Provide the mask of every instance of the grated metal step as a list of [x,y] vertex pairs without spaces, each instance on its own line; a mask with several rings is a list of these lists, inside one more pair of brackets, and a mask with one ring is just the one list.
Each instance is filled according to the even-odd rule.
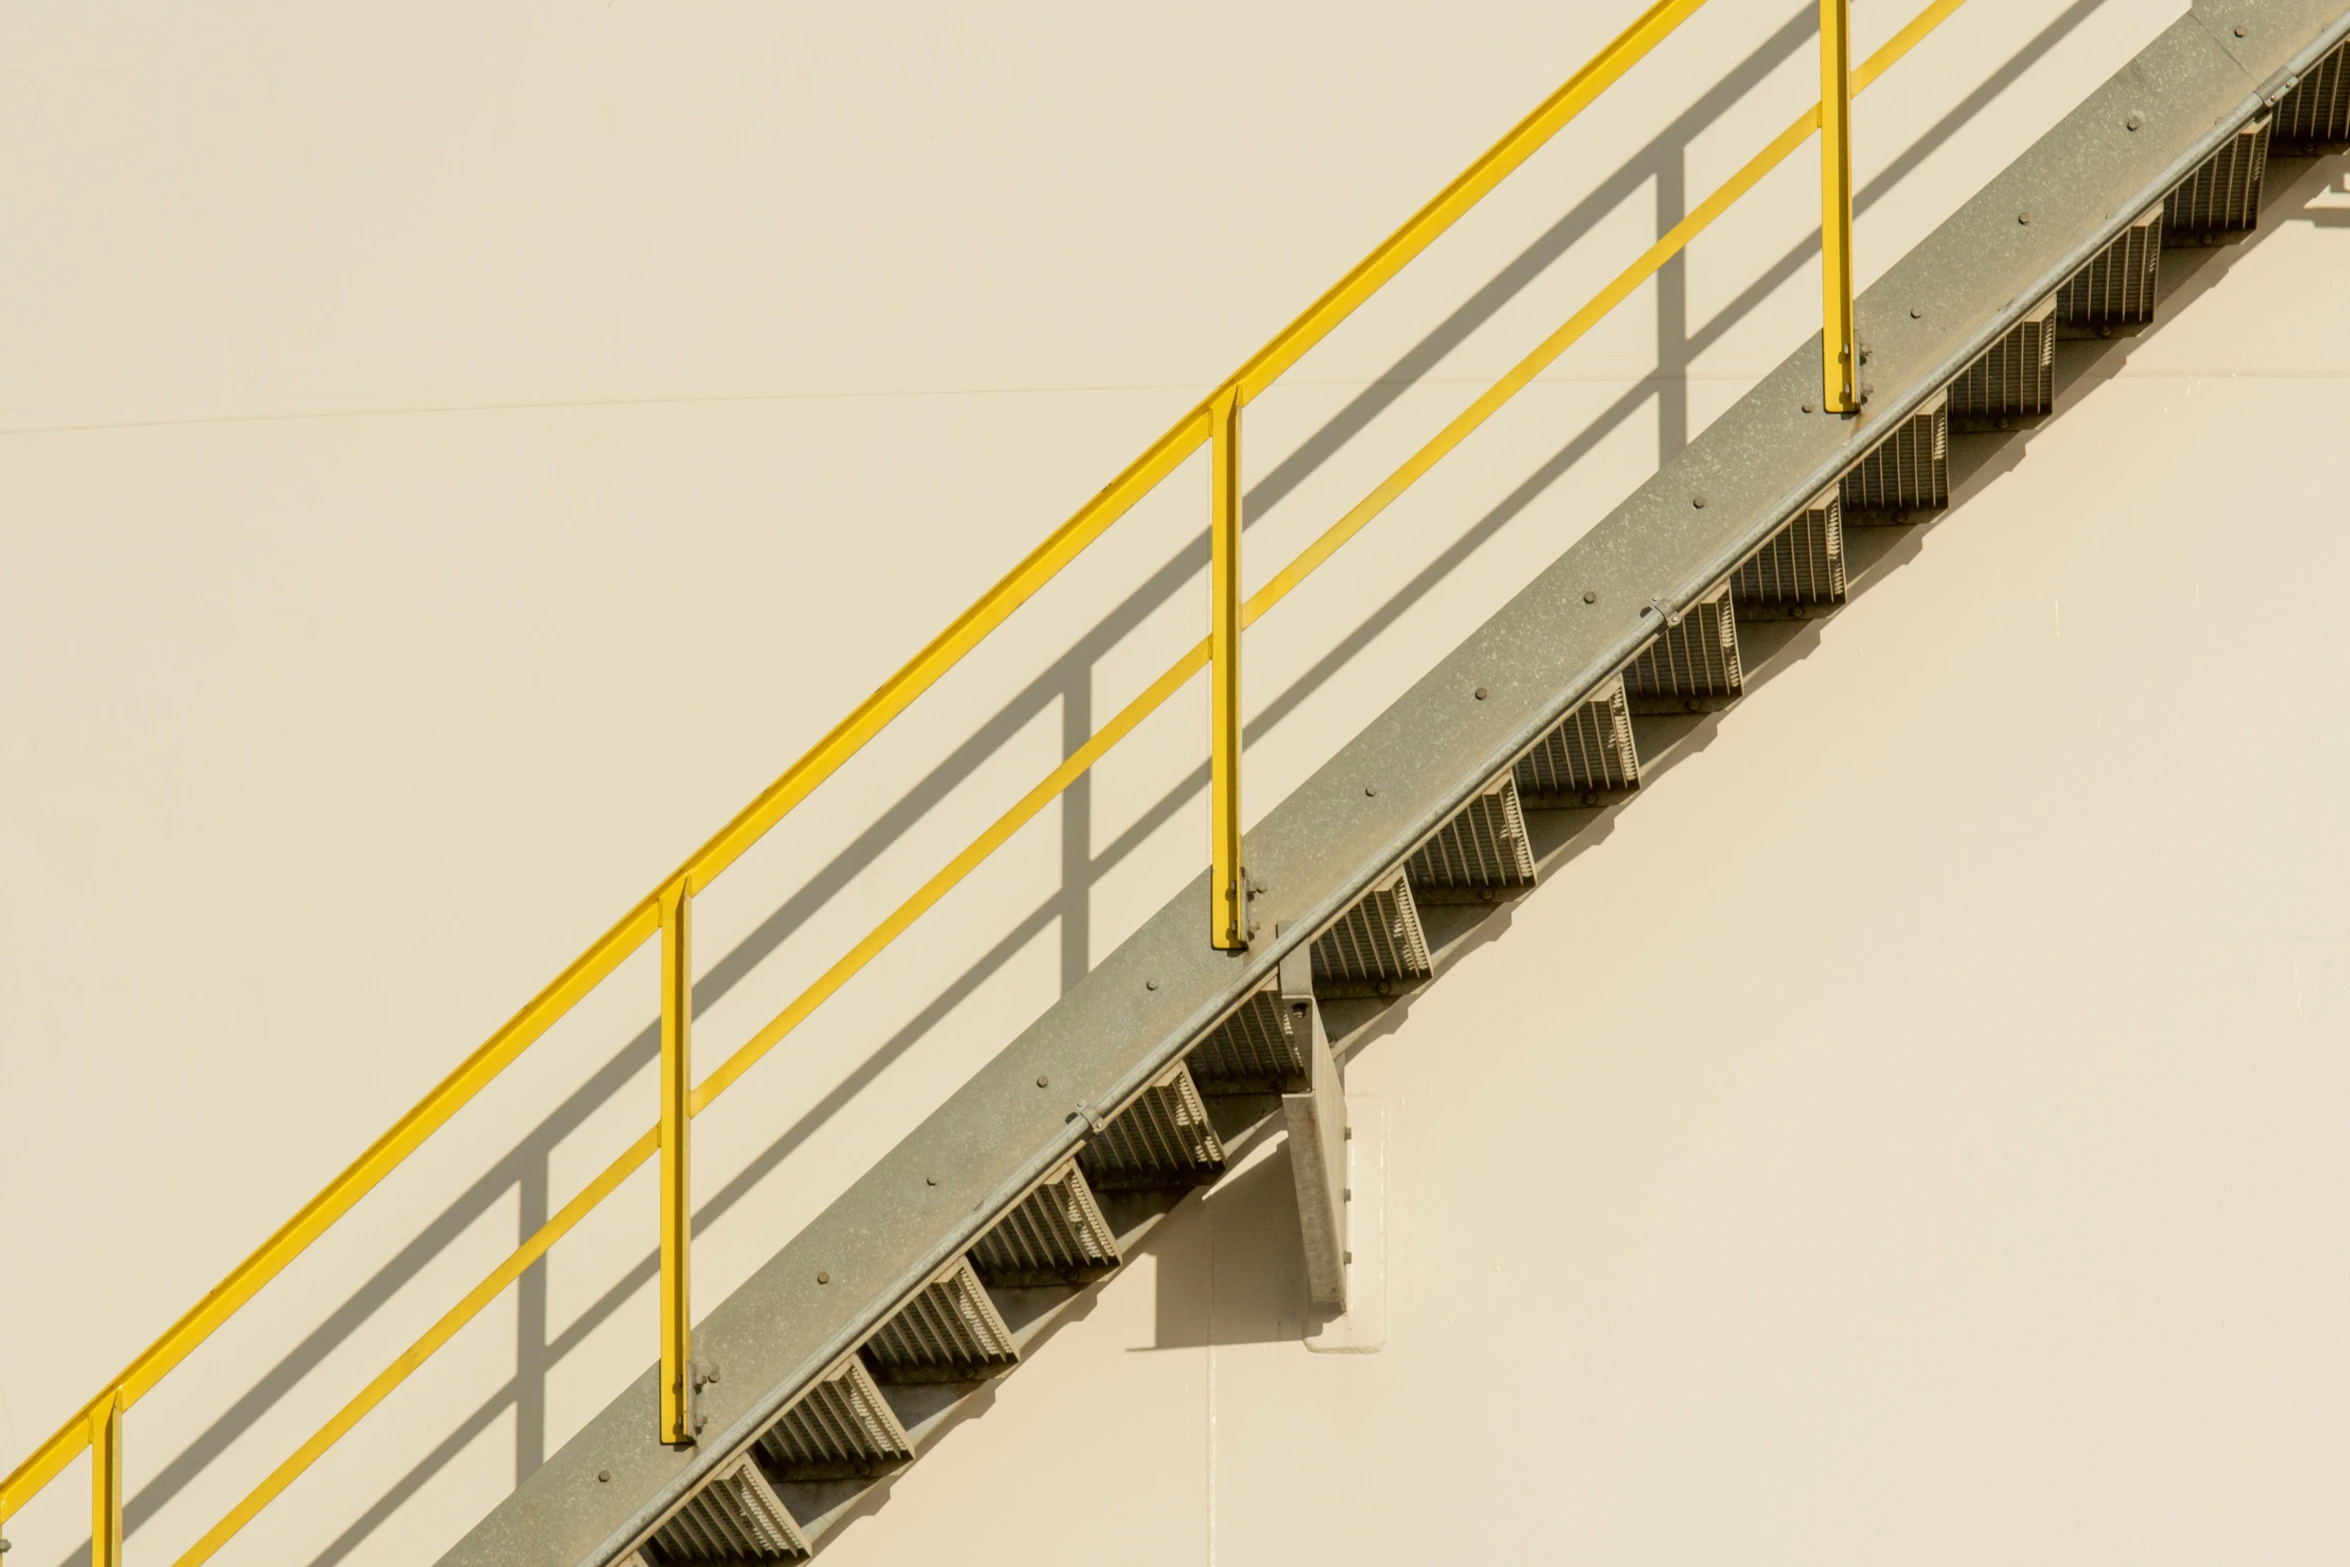
[[1706,598],[1691,606],[1657,635],[1623,672],[1630,712],[1637,714],[1700,712],[1726,705],[1741,693],[1743,679],[1736,636],[1731,582],[1725,581]]
[[1312,943],[1312,974],[1316,993],[1329,996],[1385,996],[1428,979],[1431,969],[1429,950],[1406,870],[1400,867],[1386,875]]
[[1513,770],[1497,776],[1410,859],[1409,873],[1416,899],[1432,902],[1488,902],[1506,892],[1531,888],[1535,879],[1535,867]]
[[1533,807],[1593,806],[1640,787],[1639,764],[1623,678],[1617,674],[1552,729],[1516,765],[1515,772],[1522,805]]
[[1079,1157],[1087,1178],[1101,1191],[1185,1190],[1212,1179],[1224,1170],[1224,1148],[1208,1120],[1205,1104],[1187,1066],[1180,1060],[1141,1093],[1086,1145]]
[[2140,214],[2134,222],[2058,289],[2056,319],[2059,328],[2108,335],[2119,329],[2140,327],[2153,322],[2163,237],[2164,203],[2155,203]]
[[1846,521],[1903,521],[1914,511],[1945,509],[1948,504],[1948,390],[1936,394],[1894,429],[1842,477],[1841,510]]
[[1088,1283],[1114,1272],[1122,1261],[1116,1237],[1074,1160],[1065,1162],[979,1240],[970,1254],[974,1268],[987,1286],[1005,1288]]
[[757,1439],[756,1450],[779,1481],[866,1478],[912,1461],[910,1439],[861,1359],[851,1354],[829,1376],[818,1381]]
[[753,1458],[747,1451],[735,1458],[688,1498],[652,1534],[648,1546],[640,1546],[636,1555],[650,1567],[689,1563],[728,1567],[801,1561],[811,1554],[807,1541]]
[[2311,154],[2339,148],[2350,143],[2350,40],[2326,53],[2279,102],[2273,120],[2271,150]]
[[863,1348],[877,1380],[884,1383],[963,1382],[984,1380],[1016,1366],[1019,1356],[1010,1331],[986,1293],[968,1257],[958,1259],[911,1298],[867,1342]]
[[1846,588],[1840,486],[1832,486],[1817,495],[1732,574],[1733,599],[1737,616],[1752,620],[1805,619],[1845,602]]
[[1960,375],[1949,390],[1949,416],[1953,427],[1963,430],[1999,430],[2011,428],[2015,421],[2041,418],[2051,412],[2058,295],[2051,294]]
[[1306,1081],[1306,1065],[1296,1016],[1281,998],[1277,984],[1269,982],[1253,993],[1186,1057],[1197,1087],[1207,1096],[1252,1093],[1284,1093],[1302,1090]]
[[2192,236],[2207,244],[2219,235],[2252,231],[2256,226],[2274,117],[2264,116],[2245,126],[2164,199],[2164,224],[2173,237]]

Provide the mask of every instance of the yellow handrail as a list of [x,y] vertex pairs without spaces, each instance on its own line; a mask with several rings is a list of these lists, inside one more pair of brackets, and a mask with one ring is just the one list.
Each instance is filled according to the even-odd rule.
[[[1209,437],[1215,404],[1248,401],[1344,319],[1705,0],[1661,0],[1166,434],[644,899],[0,1484],[0,1526],[102,1432],[114,1463],[119,1465],[121,1414],[664,924],[664,911],[704,887],[1026,599]],[[1799,146],[1821,122],[1821,105],[1808,108],[1758,154],[1241,605],[1237,624],[1245,629],[1299,585],[1341,546]],[[1211,640],[1203,638],[761,1029],[686,1097],[686,1117],[697,1116],[816,1008],[1211,660]],[[184,1554],[178,1567],[197,1567],[663,1145],[659,1126],[645,1133]],[[1934,0],[1849,77],[1855,95],[1875,81],[1965,1]]]
[[[18,1509],[86,1446],[89,1421],[117,1391],[134,1403],[536,1039],[658,928],[659,889],[640,903],[132,1363],[0,1485],[0,1520]],[[703,890],[761,836],[1193,452],[1207,437],[1212,396],[1189,412],[729,822],[661,885]],[[1251,397],[1322,338],[1701,5],[1706,0],[1657,0],[1646,12],[1246,363],[1231,381]]]

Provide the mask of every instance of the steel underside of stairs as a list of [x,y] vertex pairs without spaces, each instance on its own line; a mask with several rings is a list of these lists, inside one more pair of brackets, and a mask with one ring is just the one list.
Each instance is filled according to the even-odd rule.
[[[650,1440],[658,1372],[650,1368],[443,1559],[444,1567],[598,1567],[639,1554],[645,1562],[791,1560],[820,1539],[823,1517],[770,1516],[792,1471],[763,1475],[755,1454],[814,1453],[800,1477],[847,1492],[917,1450],[856,1357],[889,1328],[893,1343],[920,1327],[946,1375],[984,1376],[1012,1364],[1018,1339],[989,1302],[981,1275],[1082,1285],[1117,1266],[1119,1244],[1086,1182],[1096,1171],[1175,1190],[1220,1168],[1222,1147],[1196,1115],[1200,1092],[1184,1059],[1230,1018],[1293,1080],[1311,1063],[1283,1034],[1281,960],[1321,943],[1370,896],[1399,969],[1374,985],[1333,987],[1316,950],[1317,989],[1375,995],[1426,974],[1406,867],[1449,828],[1433,859],[1489,873],[1496,896],[1523,892],[1532,863],[1507,835],[1540,787],[1557,795],[1560,758],[1602,755],[1626,723],[1620,680],[1654,644],[1703,641],[1731,619],[1722,591],[1768,545],[1774,579],[1794,582],[1758,618],[1832,612],[1843,593],[1840,533],[1863,496],[1845,481],[1891,436],[1946,443],[1947,393],[1989,353],[2023,417],[2046,410],[2029,368],[2044,358],[2050,300],[2119,241],[2218,154],[2265,156],[2266,122],[2286,92],[2350,35],[2346,0],[2209,0],[2172,26],[1869,289],[1858,305],[1872,396],[1857,419],[1805,412],[1819,394],[1820,341],[1806,343],[1270,813],[1246,841],[1263,941],[1245,954],[1212,951],[1200,935],[1208,876],[1199,876],[698,1325],[695,1356],[724,1374],[700,1394],[709,1422],[697,1447],[673,1451]],[[1590,762],[1578,804],[1637,786],[1636,758],[1617,771]],[[1695,707],[1737,696],[1734,638],[1724,686],[1686,697]],[[2343,56],[2310,79],[2338,98]],[[880,1379],[928,1373],[876,1355]],[[1087,1150],[1138,1102],[1143,1108],[1093,1155]],[[1007,1215],[1019,1226],[971,1255]]]

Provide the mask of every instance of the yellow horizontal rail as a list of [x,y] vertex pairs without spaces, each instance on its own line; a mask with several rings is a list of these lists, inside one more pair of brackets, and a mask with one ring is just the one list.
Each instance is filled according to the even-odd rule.
[[[89,1445],[92,1418],[118,1399],[128,1408],[659,928],[659,891],[633,909],[0,1484],[0,1520],[13,1513]],[[1202,402],[662,884],[704,888],[762,834],[1207,438],[1210,403]],[[1235,378],[1244,399],[1288,367],[1705,0],[1662,0],[1255,357]],[[1251,626],[1806,140],[1821,119],[1816,103],[1304,550],[1243,605],[1241,624]],[[690,1096],[697,1116],[827,999],[1207,664],[1211,645],[1204,637],[722,1064]],[[210,1556],[647,1160],[658,1147],[658,1127],[646,1133],[319,1430],[182,1557],[177,1567],[195,1567]],[[1864,91],[1965,1],[1935,0],[1852,73],[1852,92]]]

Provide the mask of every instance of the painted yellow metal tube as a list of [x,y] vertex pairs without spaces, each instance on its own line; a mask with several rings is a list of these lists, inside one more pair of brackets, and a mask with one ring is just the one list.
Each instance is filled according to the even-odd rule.
[[90,1429],[92,1468],[92,1567],[123,1567],[124,1524],[123,1513],[123,1439],[124,1399],[117,1389],[92,1419]]
[[1872,84],[1961,6],[1966,0],[1934,0],[1855,70],[1851,77],[1851,92],[1856,95]]
[[1819,0],[1821,98],[1819,107],[1821,172],[1823,327],[1822,342],[1823,408],[1830,413],[1855,413],[1859,407],[1859,350],[1855,325],[1850,134],[1850,0]]
[[691,895],[682,879],[661,893],[660,1101],[659,1232],[659,1328],[661,1379],[658,1440],[674,1447],[694,1441],[690,1279],[692,1213],[690,1143],[692,1076],[691,1053]]
[[1590,60],[1252,358],[1234,378],[1243,403],[1252,400],[1528,158],[1704,4],[1704,0],[1658,0]]
[[1211,817],[1210,942],[1221,950],[1245,949],[1248,941],[1241,819],[1241,601],[1242,493],[1240,463],[1240,402],[1237,389],[1228,388],[1215,400],[1212,420],[1210,597],[1211,601]]

